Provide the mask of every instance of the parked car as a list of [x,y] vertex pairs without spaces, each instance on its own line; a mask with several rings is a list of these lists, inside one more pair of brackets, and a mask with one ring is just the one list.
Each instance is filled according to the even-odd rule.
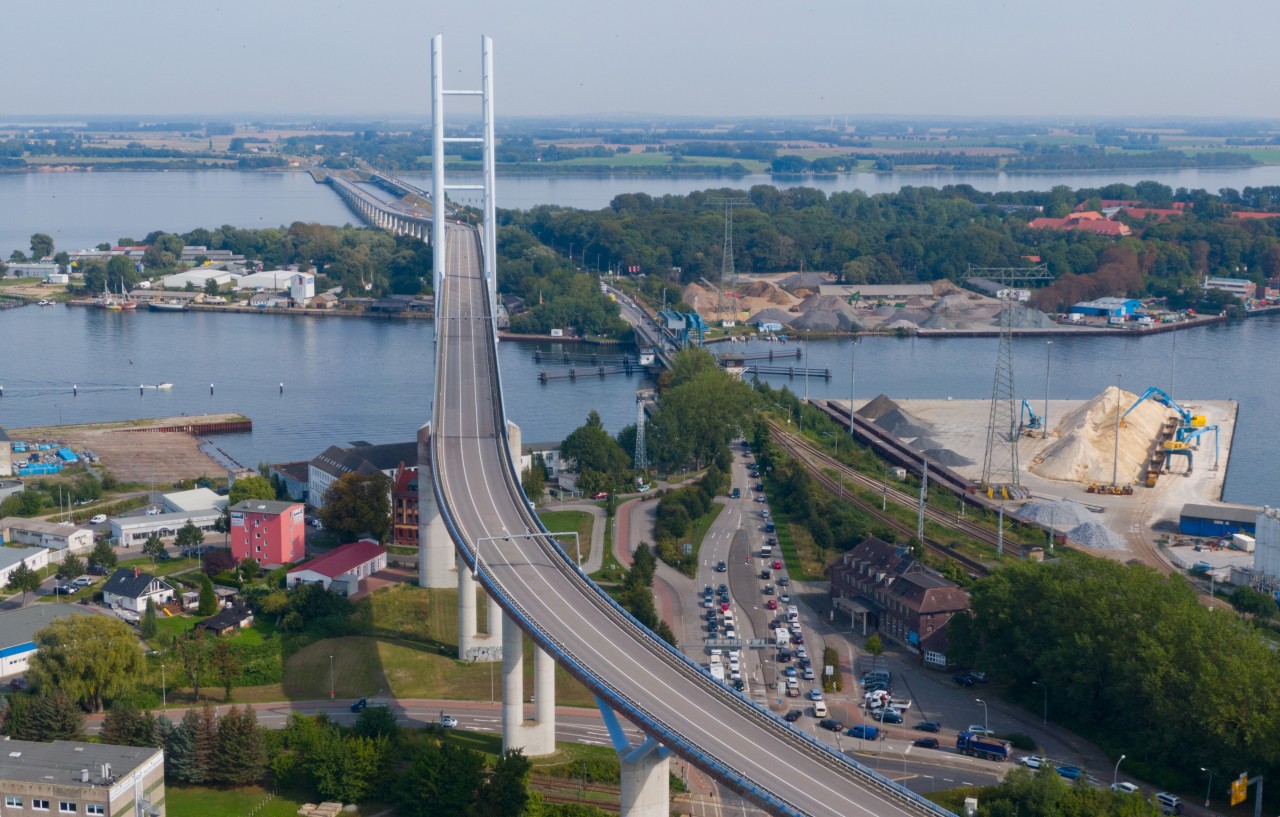
[[81,587],[85,587],[90,586],[93,582],[93,580],[87,576],[80,576],[73,580],[72,584]]
[[820,720],[819,725],[823,728],[832,731],[844,731],[844,726],[842,722],[836,719],[830,718]]
[[848,729],[847,736],[869,740],[876,740],[879,736],[879,728],[873,725],[866,725],[860,724]]
[[966,687],[973,686],[977,681],[971,673],[960,673],[953,676],[953,679],[956,683]]
[[101,524],[107,521],[107,516],[104,514],[96,514],[90,518],[89,522],[94,525]]
[[918,722],[913,728],[916,730],[935,733],[940,732],[940,726],[939,722],[929,721]]
[[819,688],[811,688],[807,694],[808,699],[812,701],[818,701],[823,700],[823,691]]
[[72,595],[76,593],[78,588],[72,585],[66,584],[60,584],[55,589],[56,594],[67,595]]
[[921,738],[913,741],[912,745],[916,747],[932,749],[938,749],[940,745],[938,740],[935,738]]
[[771,610],[776,610],[778,607],[778,602],[775,598],[770,598],[765,602],[766,609]]
[[605,491],[601,491],[592,495],[592,500],[604,500],[608,498],[609,494]]
[[1111,790],[1117,792],[1128,794],[1137,794],[1141,793],[1141,789],[1133,783],[1125,782],[1118,782],[1111,785]]
[[971,725],[967,727],[967,731],[975,735],[990,737],[995,735],[994,731],[982,725]]
[[21,691],[28,688],[28,683],[26,679],[21,677],[12,679],[9,683],[10,689],[17,691]]
[[886,723],[899,724],[903,723],[903,719],[901,715],[898,711],[891,708],[883,708],[872,711],[872,717],[877,720]]

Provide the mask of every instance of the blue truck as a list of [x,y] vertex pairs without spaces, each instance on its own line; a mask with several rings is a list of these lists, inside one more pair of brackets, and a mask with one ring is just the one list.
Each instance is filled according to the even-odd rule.
[[1009,742],[993,738],[980,736],[967,731],[962,731],[957,735],[956,747],[959,752],[969,755],[1000,762],[1007,760],[1011,756],[1012,747]]

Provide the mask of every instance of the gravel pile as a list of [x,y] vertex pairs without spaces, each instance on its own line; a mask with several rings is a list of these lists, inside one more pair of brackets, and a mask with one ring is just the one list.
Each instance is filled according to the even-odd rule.
[[790,322],[791,326],[796,329],[819,331],[858,331],[863,328],[854,318],[851,312],[841,310],[813,309],[804,313]]
[[1069,540],[1081,546],[1100,549],[1120,549],[1125,547],[1126,543],[1124,539],[1097,522],[1086,522],[1070,529],[1066,534]]
[[1091,521],[1095,516],[1083,504],[1067,500],[1030,502],[1024,506],[1018,514],[1029,521],[1047,526],[1051,524],[1058,530],[1067,530]]
[[861,417],[870,421],[875,421],[889,412],[899,408],[898,404],[890,398],[883,394],[881,394],[876,397],[859,408],[856,413]]
[[931,430],[921,421],[900,408],[896,408],[884,414],[876,420],[877,425],[899,438],[917,438],[926,436]]
[[1051,328],[1055,326],[1054,321],[1046,314],[1037,310],[1021,305],[1011,306],[1012,314],[1011,326],[1014,328],[1029,329]]
[[761,322],[774,322],[779,323],[785,326],[789,325],[798,317],[795,313],[791,313],[785,309],[775,307],[762,310],[750,316],[748,322],[754,324]]
[[923,453],[932,460],[942,465],[950,467],[962,467],[972,465],[975,463],[966,457],[950,449],[942,448],[932,448],[924,451]]

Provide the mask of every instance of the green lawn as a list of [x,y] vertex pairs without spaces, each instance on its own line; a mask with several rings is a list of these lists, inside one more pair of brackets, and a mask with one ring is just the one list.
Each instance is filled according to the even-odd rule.
[[[552,532],[577,531],[583,559],[589,554],[594,522],[594,517],[589,512],[572,510],[574,511],[539,511],[538,515],[547,529]],[[562,537],[561,545],[572,559],[575,555],[575,547],[571,536]]]
[[261,804],[261,808],[254,813],[256,817],[293,817],[303,803],[307,802],[304,793],[287,792],[274,794],[259,786],[227,788],[216,787],[167,785],[165,796],[165,812],[172,817],[244,817]]

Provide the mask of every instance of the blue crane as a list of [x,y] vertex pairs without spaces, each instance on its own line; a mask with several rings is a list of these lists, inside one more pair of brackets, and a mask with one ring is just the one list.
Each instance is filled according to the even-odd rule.
[[1042,418],[1034,413],[1028,401],[1024,399],[1021,407],[1019,429],[1019,437],[1024,430],[1039,430],[1042,426]]
[[1149,387],[1121,417],[1122,421],[1130,413],[1146,400],[1150,399],[1175,411],[1180,419],[1175,435],[1175,439],[1184,443],[1197,429],[1203,429],[1204,418],[1194,416],[1186,409],[1178,404],[1172,397],[1162,390],[1156,387]]

